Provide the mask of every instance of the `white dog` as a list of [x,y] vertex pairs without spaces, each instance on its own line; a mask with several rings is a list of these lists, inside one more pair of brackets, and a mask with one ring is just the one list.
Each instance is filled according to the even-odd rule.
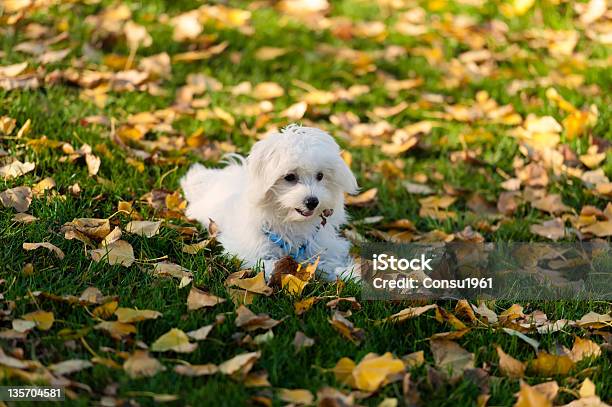
[[358,277],[349,253],[349,242],[339,235],[339,228],[346,220],[344,205],[344,193],[355,194],[358,189],[356,179],[341,157],[339,147],[330,135],[319,129],[299,126],[294,124],[256,143],[246,159],[234,154],[224,169],[209,169],[199,164],[194,164],[180,182],[188,202],[186,214],[208,227],[210,218],[217,224],[219,231],[218,239],[226,251],[236,255],[246,262],[247,267],[252,267],[263,261],[266,278],[270,278],[276,261],[286,256],[291,256],[298,262],[313,262],[316,258],[320,258],[318,269],[325,279]]

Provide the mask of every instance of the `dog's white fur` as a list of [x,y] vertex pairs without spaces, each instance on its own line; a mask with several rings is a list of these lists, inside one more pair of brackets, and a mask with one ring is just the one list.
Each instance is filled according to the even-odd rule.
[[[347,220],[344,208],[344,193],[355,194],[358,189],[356,179],[341,157],[339,147],[330,135],[323,131],[315,128],[290,125],[278,133],[273,134],[255,144],[246,159],[238,155],[231,156],[227,166],[222,169],[210,169],[195,163],[182,179],[181,184],[188,203],[186,214],[207,227],[211,218],[220,229],[218,239],[226,251],[236,255],[245,261],[247,267],[252,267],[263,261],[267,279],[271,275],[276,261],[287,255],[282,248],[271,241],[266,231],[279,235],[287,244],[297,248],[304,245],[306,258],[313,260],[320,256],[318,271],[327,279],[356,277],[349,251],[350,243],[339,235],[339,227]],[[320,202],[311,212],[305,205],[305,199],[315,196]],[[333,212],[322,226],[323,212],[329,213],[330,208]],[[289,174],[294,174],[298,181],[292,182],[284,179]],[[316,178],[319,173],[323,174],[321,181]]]

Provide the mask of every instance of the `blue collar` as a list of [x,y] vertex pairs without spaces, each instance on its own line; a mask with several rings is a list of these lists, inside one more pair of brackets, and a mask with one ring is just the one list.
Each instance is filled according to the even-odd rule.
[[298,262],[306,260],[304,256],[306,251],[307,246],[307,242],[298,247],[294,249],[291,244],[285,241],[280,235],[268,230],[263,230],[264,234],[267,236],[270,241],[282,249],[287,255],[291,257]]

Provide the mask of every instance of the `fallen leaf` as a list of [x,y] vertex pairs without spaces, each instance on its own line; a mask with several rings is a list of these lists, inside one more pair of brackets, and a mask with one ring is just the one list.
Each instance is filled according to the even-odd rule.
[[13,221],[26,224],[32,223],[40,219],[30,214],[24,213],[17,213],[13,216],[12,221]]
[[22,246],[24,250],[28,251],[35,250],[42,247],[53,252],[56,256],[57,257],[61,260],[65,257],[65,255],[61,249],[60,249],[56,246],[52,244],[47,242],[39,243],[30,243],[24,242]]
[[235,325],[248,331],[254,331],[258,329],[268,330],[271,329],[282,322],[271,318],[266,314],[255,314],[242,304],[236,311],[237,316],[235,321]]
[[552,407],[552,401],[548,399],[545,395],[537,391],[538,390],[521,381],[521,388],[518,397],[517,401],[514,405],[514,407]]
[[372,188],[356,196],[347,195],[345,198],[345,204],[351,206],[368,206],[372,204],[376,201],[378,190],[377,188]]
[[32,321],[36,323],[36,327],[40,330],[44,331],[49,330],[52,326],[54,322],[54,315],[52,312],[40,311],[35,311],[21,316],[22,320]]
[[296,351],[298,351],[304,348],[313,346],[315,343],[314,339],[311,338],[307,336],[303,333],[303,332],[299,331],[294,335],[293,345]]
[[125,267],[131,266],[135,260],[133,248],[128,242],[121,240],[117,240],[111,244],[99,249],[97,249],[90,251],[92,261],[99,262],[103,259],[110,265],[121,265]]
[[123,368],[130,378],[135,379],[143,377],[150,377],[154,376],[158,373],[166,370],[166,368],[156,359],[152,357],[145,351],[137,350],[123,363]]
[[304,281],[297,277],[293,275],[289,274],[284,274],[281,278],[281,285],[282,289],[287,290],[287,292],[293,295],[301,296],[303,289],[307,285],[307,281]]
[[575,363],[579,362],[585,358],[598,358],[601,354],[601,349],[599,345],[589,339],[583,339],[579,337],[575,337],[575,340],[573,346],[569,355],[573,362]]
[[189,337],[181,330],[173,327],[172,329],[157,339],[151,346],[151,350],[155,352],[162,352],[173,351],[179,353],[191,353],[198,347],[197,343],[189,343]]
[[173,370],[179,375],[195,377],[212,375],[218,372],[218,368],[215,364],[211,364],[193,365],[187,364],[189,365],[176,365]]
[[362,341],[365,336],[365,332],[360,328],[355,327],[353,323],[346,318],[338,311],[334,311],[332,317],[329,321],[333,328],[337,331],[344,337],[354,343],[358,344]]
[[190,311],[199,309],[205,307],[212,307],[218,304],[225,302],[226,300],[222,298],[213,295],[205,292],[194,287],[193,286],[190,290],[187,300],[187,306]]
[[124,323],[128,323],[137,322],[149,319],[156,319],[162,315],[160,312],[152,310],[138,310],[130,308],[119,308],[114,312],[119,322]]
[[11,163],[4,166],[0,167],[0,177],[6,180],[18,177],[33,171],[35,167],[35,163],[27,162],[23,163],[17,160]]
[[447,340],[431,340],[430,344],[436,366],[444,371],[450,371],[452,377],[458,377],[467,369],[474,369],[474,355],[463,348],[454,342]]
[[104,321],[94,326],[94,329],[107,331],[113,338],[119,339],[123,339],[131,334],[136,333],[136,327],[133,325],[116,321]]
[[554,241],[564,238],[566,234],[565,230],[564,221],[560,218],[556,218],[551,220],[545,221],[540,224],[532,225],[530,227],[530,231],[534,234],[550,239]]
[[277,98],[284,95],[284,90],[279,84],[272,82],[263,82],[256,85],[253,89],[251,94],[254,98],[263,100],[266,99],[270,99]]
[[537,354],[540,343],[536,340],[535,339],[531,338],[520,332],[509,328],[503,328],[503,331],[512,336],[514,336],[518,337],[527,343],[534,348],[534,349]]
[[292,403],[296,405],[309,405],[313,404],[314,400],[314,395],[310,391],[303,389],[278,389],[278,396],[280,400],[288,403]]
[[23,212],[27,211],[32,201],[32,192],[30,188],[25,186],[21,186],[10,189],[8,189],[0,193],[0,200],[5,208],[14,208],[18,212]]
[[404,309],[399,312],[388,317],[381,321],[386,321],[395,323],[402,322],[409,319],[416,317],[432,309],[436,309],[438,305],[434,304],[429,304],[431,305],[427,305],[419,307],[413,307]]
[[234,286],[238,287],[244,290],[254,293],[261,294],[266,296],[270,296],[273,291],[271,287],[267,286],[265,279],[264,273],[260,271],[255,277],[243,279],[239,279],[232,282]]
[[355,388],[365,391],[375,391],[382,386],[389,377],[402,372],[405,370],[404,363],[400,360],[392,356],[389,351],[381,356],[373,355],[370,357],[365,357],[356,365],[351,374]]
[[194,340],[198,341],[206,339],[213,328],[214,324],[210,325],[207,325],[200,328],[196,330],[190,331],[186,333],[188,337]]
[[571,208],[567,206],[563,203],[560,194],[551,194],[532,202],[531,204],[533,207],[552,214],[554,215],[557,214],[571,211]]
[[54,373],[58,375],[66,375],[80,371],[84,369],[92,367],[93,365],[90,361],[77,359],[63,361],[59,363],[50,365],[48,368]]
[[524,363],[512,357],[504,352],[501,347],[497,346],[496,348],[499,359],[499,368],[503,375],[507,377],[514,378],[520,378],[524,377],[526,366]]
[[125,230],[129,233],[131,233],[150,238],[158,234],[162,221],[130,221],[126,226]]
[[536,359],[533,360],[530,364],[531,370],[535,373],[542,376],[546,376],[567,375],[572,368],[574,364],[570,357],[565,355],[559,356],[540,351]]
[[219,365],[219,370],[222,374],[234,376],[238,376],[244,378],[248,373],[251,369],[256,361],[260,358],[261,354],[260,352],[252,352],[238,355],[226,361]]

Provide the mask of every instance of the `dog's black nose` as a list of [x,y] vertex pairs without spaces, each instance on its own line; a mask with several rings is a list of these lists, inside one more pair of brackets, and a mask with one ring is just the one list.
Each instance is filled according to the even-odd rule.
[[310,210],[312,210],[316,208],[318,206],[319,202],[318,198],[316,197],[308,197],[304,202],[305,206]]

